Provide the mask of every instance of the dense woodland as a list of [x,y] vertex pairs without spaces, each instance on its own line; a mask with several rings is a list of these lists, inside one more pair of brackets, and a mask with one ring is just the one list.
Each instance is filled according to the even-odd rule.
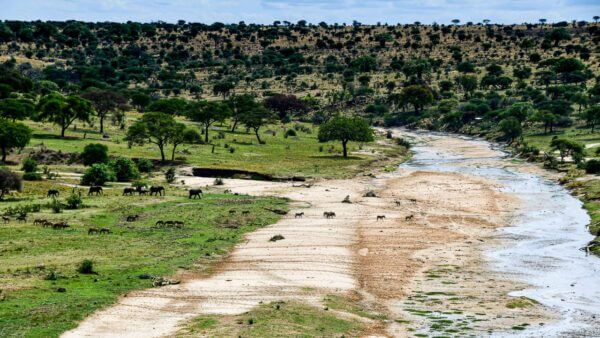
[[[255,132],[260,143],[259,127],[270,123],[297,120],[319,125],[340,114],[362,117],[374,125],[397,125],[489,135],[522,146],[522,134],[529,132],[552,133],[563,128],[577,126],[593,132],[600,121],[599,45],[600,29],[596,22],[581,21],[550,23],[541,18],[537,24],[503,25],[454,21],[454,25],[425,25],[418,23],[403,25],[319,24],[275,22],[271,25],[246,24],[152,23],[21,22],[5,21],[0,23],[0,53],[4,60],[0,77],[0,112],[14,128],[18,120],[29,119],[51,122],[61,127],[61,136],[76,121],[93,124],[102,134],[107,121],[128,129],[128,140],[131,144],[149,142],[176,145],[187,142],[209,142],[208,131],[213,123],[228,120],[233,131],[240,125]],[[563,158],[572,156],[575,162],[583,162],[585,155],[582,146],[567,138],[561,138],[552,145]],[[183,116],[202,125],[200,133],[183,129],[171,116]],[[21,136],[3,144],[3,157],[11,149],[23,146],[27,131],[23,127]],[[126,114],[133,109],[147,114],[133,125],[126,125]],[[166,135],[153,140],[153,125],[170,126],[159,130]],[[523,145],[524,151],[538,157],[539,148]],[[167,158],[160,144],[163,161]]]

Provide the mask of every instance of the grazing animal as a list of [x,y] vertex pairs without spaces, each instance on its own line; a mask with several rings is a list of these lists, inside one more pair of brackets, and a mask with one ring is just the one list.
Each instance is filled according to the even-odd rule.
[[97,228],[89,228],[88,231],[88,235],[94,234],[98,234],[99,233],[99,229]]
[[88,191],[88,196],[94,195],[99,196],[99,195],[103,195],[103,188],[100,186],[91,186]]
[[189,192],[189,199],[196,198],[202,198],[203,193],[201,189],[190,189]]
[[229,214],[232,215],[236,214],[236,210],[229,210]]
[[183,227],[185,223],[182,221],[174,221],[173,223],[176,228],[181,228]]
[[397,200],[395,202],[396,206],[401,206],[401,202]]
[[155,195],[160,196],[164,196],[165,194],[165,188],[161,186],[154,186],[150,187],[150,194],[151,196]]
[[129,222],[133,222],[139,219],[139,215],[129,215],[128,217],[127,215],[126,221]]
[[59,229],[65,229],[71,227],[65,222],[57,222],[52,225],[52,228],[56,230]]
[[47,193],[47,197],[58,197],[59,195],[59,191],[55,189],[49,189]]
[[136,188],[129,187],[125,187],[123,191],[123,196],[133,196],[136,190],[134,189]]
[[165,222],[164,221],[160,221],[160,220],[156,222],[155,225],[155,226],[159,227],[160,226],[164,226],[165,224]]
[[335,212],[324,212],[324,216],[328,219],[333,218],[337,217],[336,216]]
[[45,221],[42,225],[44,228],[48,227],[52,227],[53,225],[53,223],[49,221]]
[[111,233],[110,229],[106,228],[102,228],[99,230],[99,234],[109,234]]
[[301,213],[295,213],[295,218],[302,218],[304,216],[304,212],[299,212]]
[[414,219],[414,215],[411,214],[411,215],[405,217],[405,221],[412,221]]
[[415,199],[410,199],[408,200],[412,203],[416,203],[418,201]]
[[40,219],[35,219],[33,223],[34,226],[40,225],[44,225],[47,221],[48,220]]
[[166,226],[173,226],[175,224],[174,221],[165,221],[164,224]]
[[10,220],[10,218],[5,216],[2,216],[2,219],[4,224],[8,224]]
[[377,221],[381,221],[379,220],[383,221],[385,219],[385,215],[378,215],[376,218]]
[[250,212],[251,211],[245,210],[243,211],[242,212],[242,216],[249,216]]
[[16,219],[21,222],[26,222],[27,220],[27,214],[20,214]]

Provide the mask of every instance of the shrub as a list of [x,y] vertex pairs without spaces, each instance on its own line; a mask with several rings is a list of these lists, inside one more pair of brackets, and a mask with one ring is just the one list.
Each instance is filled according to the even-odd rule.
[[175,173],[175,169],[171,167],[165,173],[165,179],[167,183],[172,183],[175,181],[176,177]]
[[114,161],[111,164],[113,171],[118,182],[128,182],[139,178],[140,174],[137,166],[131,159],[123,157],[119,157]]
[[37,161],[31,158],[26,158],[28,159],[25,159],[22,166],[22,170],[26,173],[33,173],[37,171]]
[[284,135],[285,139],[286,138],[290,136],[292,136],[292,137],[297,135],[295,130],[293,129],[288,129]]
[[399,137],[397,138],[396,139],[396,144],[404,147],[408,149],[411,147],[411,144],[406,140],[403,138]]
[[589,174],[596,174],[600,173],[600,160],[595,159],[591,159],[585,163],[585,171]]
[[102,163],[94,164],[86,171],[81,180],[81,185],[103,185],[109,181],[114,181],[116,178],[114,173],[111,168],[107,165]]
[[78,272],[84,274],[93,274],[95,273],[93,269],[93,261],[92,261],[88,259],[84,259],[79,265],[77,269]]
[[61,213],[64,207],[55,197],[49,205],[49,206],[51,210],[55,213]]
[[20,176],[13,172],[7,169],[0,169],[0,200],[2,200],[5,194],[12,190],[22,191],[22,180]]
[[72,194],[66,198],[66,205],[67,209],[78,209],[82,207],[83,205],[83,201],[80,195],[74,193]]
[[223,179],[221,178],[216,178],[214,181],[214,185],[224,185]]
[[152,171],[154,166],[152,162],[150,160],[143,158],[137,160],[137,166],[139,171],[143,173],[148,173]]
[[187,143],[194,144],[199,144],[203,143],[203,141],[202,137],[199,133],[199,132],[194,129],[189,128],[184,131],[184,132],[183,136]]
[[229,150],[229,152],[233,154],[234,153],[236,149],[234,147],[230,147]]
[[81,154],[81,158],[84,165],[89,166],[98,163],[106,163],[109,161],[108,152],[108,146],[101,144],[87,144]]
[[42,176],[40,173],[34,172],[25,172],[22,177],[24,181],[38,181],[42,180]]

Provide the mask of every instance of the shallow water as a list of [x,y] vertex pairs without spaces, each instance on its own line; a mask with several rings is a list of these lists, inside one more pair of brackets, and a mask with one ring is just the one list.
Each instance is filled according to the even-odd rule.
[[401,166],[408,169],[453,172],[481,177],[501,184],[499,190],[517,197],[521,203],[513,218],[511,226],[500,229],[497,236],[502,244],[498,247],[491,248],[487,255],[492,269],[503,273],[506,277],[532,285],[527,289],[514,292],[510,295],[529,297],[548,307],[561,317],[555,322],[517,332],[497,332],[497,336],[517,336],[536,337],[575,336],[600,337],[600,258],[588,255],[579,249],[587,244],[594,237],[585,229],[590,219],[579,200],[570,195],[568,191],[556,183],[534,174],[519,172],[507,154],[497,148],[494,156],[474,158],[461,153],[459,148],[453,151],[437,147],[429,141],[438,138],[450,137],[461,140],[461,146],[493,148],[489,142],[458,136],[438,135],[402,132],[405,136],[415,138],[414,158]]

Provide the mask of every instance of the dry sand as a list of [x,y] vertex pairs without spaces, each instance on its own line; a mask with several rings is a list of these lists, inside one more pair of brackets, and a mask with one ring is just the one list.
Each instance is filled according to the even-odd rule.
[[[405,311],[417,295],[432,291],[454,295],[448,299],[433,297],[418,300],[432,309],[460,308],[463,313],[485,314],[485,323],[474,325],[473,330],[482,333],[488,330],[506,329],[523,322],[534,323],[546,320],[550,317],[540,309],[514,310],[506,308],[507,292],[522,287],[487,270],[482,254],[485,247],[491,243],[494,228],[505,224],[517,202],[496,190],[493,182],[451,173],[400,170],[373,178],[365,176],[349,180],[320,181],[308,188],[286,183],[226,179],[224,188],[240,193],[289,197],[296,207],[279,222],[249,234],[212,276],[205,278],[192,278],[178,285],[133,292],[119,300],[117,304],[90,316],[77,328],[64,334],[63,337],[156,337],[172,335],[191,318],[204,314],[240,314],[263,302],[294,299],[318,305],[326,294],[358,294],[361,303],[372,309],[387,313],[390,319],[364,335],[395,336],[408,336],[407,326],[392,319],[409,319],[413,325],[427,325],[427,318]],[[435,146],[453,150],[465,156],[481,158],[494,155],[486,148],[463,147],[460,140],[437,140]],[[188,186],[203,186],[213,184],[210,178],[182,177]],[[336,219],[324,219],[324,211],[335,211]],[[269,238],[279,233],[286,239],[269,243]],[[378,198],[362,196],[368,190],[377,191]],[[349,194],[352,204],[340,203]],[[304,218],[294,218],[295,212],[304,212]],[[386,215],[383,221],[376,221],[376,215]],[[443,277],[431,279],[432,271]]]

